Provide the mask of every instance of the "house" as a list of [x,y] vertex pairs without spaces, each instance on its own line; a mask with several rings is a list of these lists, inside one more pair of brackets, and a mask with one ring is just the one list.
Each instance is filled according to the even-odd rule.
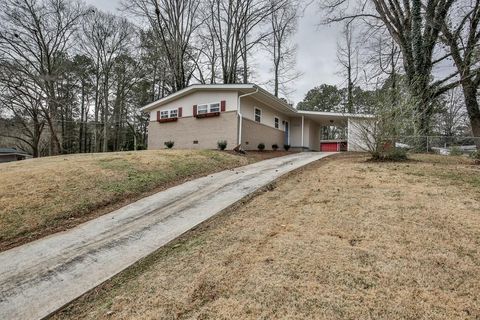
[[0,148],[0,163],[7,162],[23,160],[31,157],[30,155],[22,151],[15,148]]
[[[359,132],[355,132],[355,123],[364,120],[367,116],[361,115],[323,112],[305,111],[298,110],[287,103],[254,84],[214,84],[206,85],[193,85],[147,105],[141,110],[150,114],[150,122],[148,128],[148,149],[163,149],[165,141],[174,141],[175,148],[186,149],[216,149],[218,141],[227,140],[227,149],[232,149],[239,144],[245,150],[256,150],[259,143],[264,143],[267,150],[272,148],[272,144],[277,144],[281,149],[286,144],[291,146],[292,150],[333,151],[347,150],[352,151],[359,151],[363,149]],[[322,141],[322,127],[333,125],[349,127],[349,133],[347,140]]]

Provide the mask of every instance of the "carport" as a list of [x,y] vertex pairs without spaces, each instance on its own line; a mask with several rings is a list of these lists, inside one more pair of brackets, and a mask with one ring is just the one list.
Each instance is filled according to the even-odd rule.
[[[306,111],[298,110],[298,116],[292,119],[292,147],[296,149],[307,150],[330,152],[347,151],[365,151],[365,145],[362,141],[358,123],[372,118],[372,115],[364,115],[344,113],[323,112],[313,111]],[[336,127],[338,132],[333,136],[328,135],[328,128]]]

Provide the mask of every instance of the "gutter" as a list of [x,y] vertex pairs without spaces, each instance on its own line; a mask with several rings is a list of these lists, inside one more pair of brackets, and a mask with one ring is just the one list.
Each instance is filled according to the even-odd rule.
[[237,115],[239,118],[239,123],[238,134],[237,145],[239,145],[241,150],[242,136],[242,124],[243,116],[241,113],[241,98],[255,94],[259,92],[259,90],[258,86],[254,85],[254,87],[256,90],[256,91],[241,95],[238,96],[237,107]]

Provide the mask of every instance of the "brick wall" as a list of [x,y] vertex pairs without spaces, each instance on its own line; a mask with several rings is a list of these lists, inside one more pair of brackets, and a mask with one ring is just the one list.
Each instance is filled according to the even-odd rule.
[[[227,149],[231,149],[236,146],[237,136],[237,114],[233,111],[222,112],[218,117],[205,118],[199,119],[192,117],[183,117],[174,122],[160,123],[155,121],[151,121],[148,127],[148,149],[165,149],[164,142],[170,140],[175,142],[174,149],[217,149],[217,142],[220,140],[227,140]],[[199,143],[194,143],[196,141]]]

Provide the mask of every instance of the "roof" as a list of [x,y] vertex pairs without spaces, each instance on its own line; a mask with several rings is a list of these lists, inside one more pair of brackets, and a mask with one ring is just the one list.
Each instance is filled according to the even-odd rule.
[[372,118],[375,116],[368,114],[359,114],[347,113],[331,112],[313,111],[301,110],[297,110],[298,114],[303,115],[314,115],[323,116],[345,118],[345,117],[356,118]]
[[273,102],[284,111],[292,113],[297,113],[296,109],[283,100],[277,97],[255,84],[194,84],[149,104],[140,109],[145,112],[146,112],[192,93],[198,91],[238,91],[241,93],[249,93],[257,91],[257,89],[261,97],[255,97]]
[[298,116],[305,116],[305,118],[321,123],[329,122],[332,124],[337,124],[337,120],[341,122],[339,123],[343,123],[346,119],[353,118],[359,119],[364,118],[362,119],[374,118],[374,115],[364,114],[341,113],[335,112],[330,112],[312,111],[298,110]]
[[341,119],[350,118],[370,118],[374,116],[368,115],[343,113],[308,111],[298,110],[283,100],[275,96],[259,86],[255,84],[194,84],[149,104],[140,109],[145,112],[146,112],[197,91],[237,91],[242,94],[258,92],[259,93],[249,96],[265,103],[274,108],[291,115],[302,116],[302,115],[315,118],[326,118],[324,117]]

